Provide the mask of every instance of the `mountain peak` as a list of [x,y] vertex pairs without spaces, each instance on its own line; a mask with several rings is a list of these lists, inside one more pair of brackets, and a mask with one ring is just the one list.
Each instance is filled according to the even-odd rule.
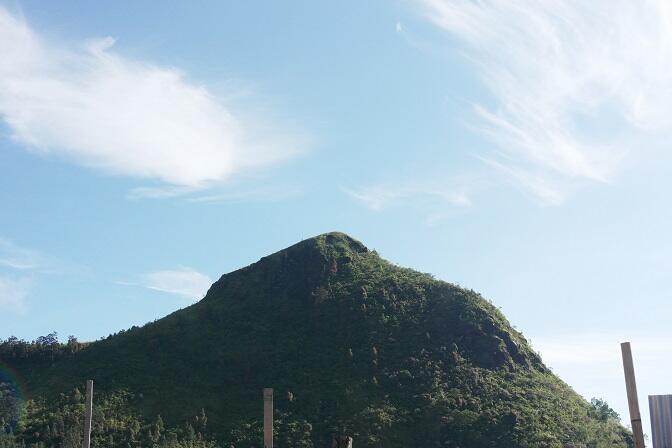
[[326,233],[310,238],[299,243],[296,245],[307,245],[315,247],[326,253],[338,253],[341,255],[345,255],[349,253],[365,253],[369,251],[365,245],[359,241],[345,233],[336,231]]
[[328,232],[301,241],[293,245],[262,258],[258,261],[242,269],[223,275],[210,289],[206,297],[217,296],[220,289],[230,287],[234,284],[242,285],[250,281],[251,276],[260,275],[267,283],[288,285],[295,282],[298,278],[307,287],[321,283],[324,279],[337,273],[339,269],[347,265],[357,258],[364,255],[373,255],[366,246],[359,241],[342,232]]
[[202,301],[152,323],[94,343],[70,357],[43,368],[22,370],[34,395],[49,397],[82,383],[86,378],[95,378],[99,398],[118,390],[127,390],[139,397],[132,410],[152,420],[158,414],[173,426],[206,409],[211,427],[226,446],[250,448],[258,443],[259,392],[267,386],[276,389],[279,433],[303,439],[286,438],[284,446],[320,446],[326,435],[337,432],[358,435],[358,446],[457,447],[597,446],[604,438],[615,441],[611,446],[625,447],[627,435],[617,423],[592,417],[590,405],[550,372],[520,333],[513,328],[498,309],[475,292],[436,279],[431,276],[390,263],[345,233],[331,232],[309,238],[219,278]]

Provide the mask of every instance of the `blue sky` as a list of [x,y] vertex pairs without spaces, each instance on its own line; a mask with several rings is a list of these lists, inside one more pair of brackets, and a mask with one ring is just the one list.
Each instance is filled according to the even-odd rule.
[[672,8],[663,1],[556,1],[374,0],[330,2],[183,2],[157,7],[155,2],[78,2],[0,1],[0,337],[34,338],[52,331],[89,340],[161,317],[200,298],[212,280],[302,239],[334,229],[347,232],[391,260],[479,291],[497,305],[560,375],[586,397],[604,397],[627,418],[618,343],[632,340],[643,408],[646,394],[671,393],[665,372],[672,368],[671,312],[672,228],[669,136],[672,130]]

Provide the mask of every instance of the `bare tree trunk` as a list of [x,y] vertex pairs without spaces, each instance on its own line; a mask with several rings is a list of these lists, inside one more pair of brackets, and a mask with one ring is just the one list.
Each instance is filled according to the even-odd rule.
[[331,448],[352,448],[353,446],[353,441],[352,437],[346,436],[340,436],[332,435],[332,439]]

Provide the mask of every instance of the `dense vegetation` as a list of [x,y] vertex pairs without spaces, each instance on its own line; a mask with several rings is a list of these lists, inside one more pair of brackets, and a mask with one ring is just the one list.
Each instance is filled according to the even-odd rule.
[[[132,411],[133,396],[126,391],[118,391],[97,402],[93,418],[92,447],[160,447],[183,448],[213,448],[217,444],[205,436],[206,432],[207,417],[204,411],[177,428],[167,428],[160,416],[156,416],[150,423]],[[28,401],[22,409],[15,407],[13,403],[0,403],[0,423],[3,429],[0,439],[0,448],[37,447],[51,447],[80,448],[82,441],[84,405],[84,396],[77,388],[69,394],[62,394],[47,405],[43,400]],[[15,419],[17,409],[23,414],[20,419]]]
[[215,283],[202,301],[156,322],[84,346],[71,337],[67,344],[46,340],[30,344],[15,340],[0,344],[0,362],[19,370],[33,399],[17,414],[10,385],[5,384],[3,425],[14,434],[0,438],[0,447],[40,443],[46,446],[65,446],[78,435],[83,405],[80,388],[88,377],[96,380],[95,447],[200,446],[247,447],[261,445],[261,389],[266,386],[275,388],[277,444],[282,447],[324,447],[331,433],[352,434],[358,447],[441,447],[446,448],[525,447],[631,447],[630,436],[607,405],[599,400],[589,404],[550,372],[520,334],[512,328],[501,313],[478,294],[389,263],[344,234],[332,233],[307,240],[223,277]]

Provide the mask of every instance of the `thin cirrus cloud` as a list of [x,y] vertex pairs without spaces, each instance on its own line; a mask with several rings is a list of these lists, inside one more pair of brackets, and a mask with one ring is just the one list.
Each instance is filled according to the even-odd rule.
[[408,207],[414,209],[423,216],[424,222],[430,226],[438,224],[463,213],[472,207],[472,195],[486,186],[487,182],[479,176],[462,176],[450,179],[395,182],[383,182],[353,189],[347,188],[341,189],[349,196],[375,212],[401,207]]
[[186,201],[193,203],[230,203],[271,202],[275,202],[302,195],[304,190],[295,185],[280,184],[270,185],[263,185],[263,182],[259,182],[260,186],[248,187],[238,185],[234,186],[229,185],[226,189],[211,188],[206,193],[197,189],[175,187],[169,188],[143,187],[133,188],[126,197],[132,200],[147,199],[161,199],[189,195]]
[[69,261],[63,260],[39,251],[21,246],[6,238],[0,237],[0,268],[5,268],[17,271],[21,271],[42,274],[87,274],[88,268]]
[[141,178],[190,191],[210,186],[247,170],[275,163],[297,155],[302,149],[302,138],[289,131],[284,132],[259,117],[253,117],[234,109],[230,102],[217,98],[205,88],[188,81],[180,70],[130,59],[114,51],[112,38],[94,40],[73,48],[53,42],[36,33],[25,21],[0,7],[0,115],[10,131],[13,140],[36,152],[58,155],[68,160],[112,174]]
[[375,211],[383,210],[391,207],[422,203],[436,204],[442,207],[446,205],[457,207],[471,207],[471,202],[468,189],[462,185],[443,182],[395,182],[393,183],[381,183],[357,189],[344,189],[345,192],[353,198],[361,202],[369,208]]
[[31,289],[32,283],[31,279],[26,277],[18,277],[18,278],[2,275],[0,275],[0,310],[8,310],[16,312],[23,312],[26,308],[26,299],[27,299]]
[[36,250],[23,247],[6,238],[0,237],[0,309],[18,312],[25,312],[28,308],[28,301],[36,276],[54,274],[65,275],[87,275],[89,271],[86,267],[54,257]]
[[18,246],[11,241],[0,237],[0,266],[13,269],[22,270],[29,270],[42,268],[45,264],[45,256],[35,251]]
[[208,276],[190,268],[184,267],[172,270],[155,271],[141,275],[140,285],[146,288],[179,296],[191,300],[198,300],[203,297],[213,282]]
[[0,267],[23,271],[30,271],[51,272],[61,270],[63,263],[49,256],[34,250],[22,247],[7,239],[0,237]]
[[427,19],[454,37],[492,96],[492,103],[475,105],[475,127],[495,143],[497,150],[481,157],[545,203],[560,204],[579,186],[591,182],[609,182],[614,178],[632,149],[660,144],[672,129],[672,6],[667,0],[597,0],[588,2],[577,0],[553,0],[540,2],[535,0],[418,0]]

